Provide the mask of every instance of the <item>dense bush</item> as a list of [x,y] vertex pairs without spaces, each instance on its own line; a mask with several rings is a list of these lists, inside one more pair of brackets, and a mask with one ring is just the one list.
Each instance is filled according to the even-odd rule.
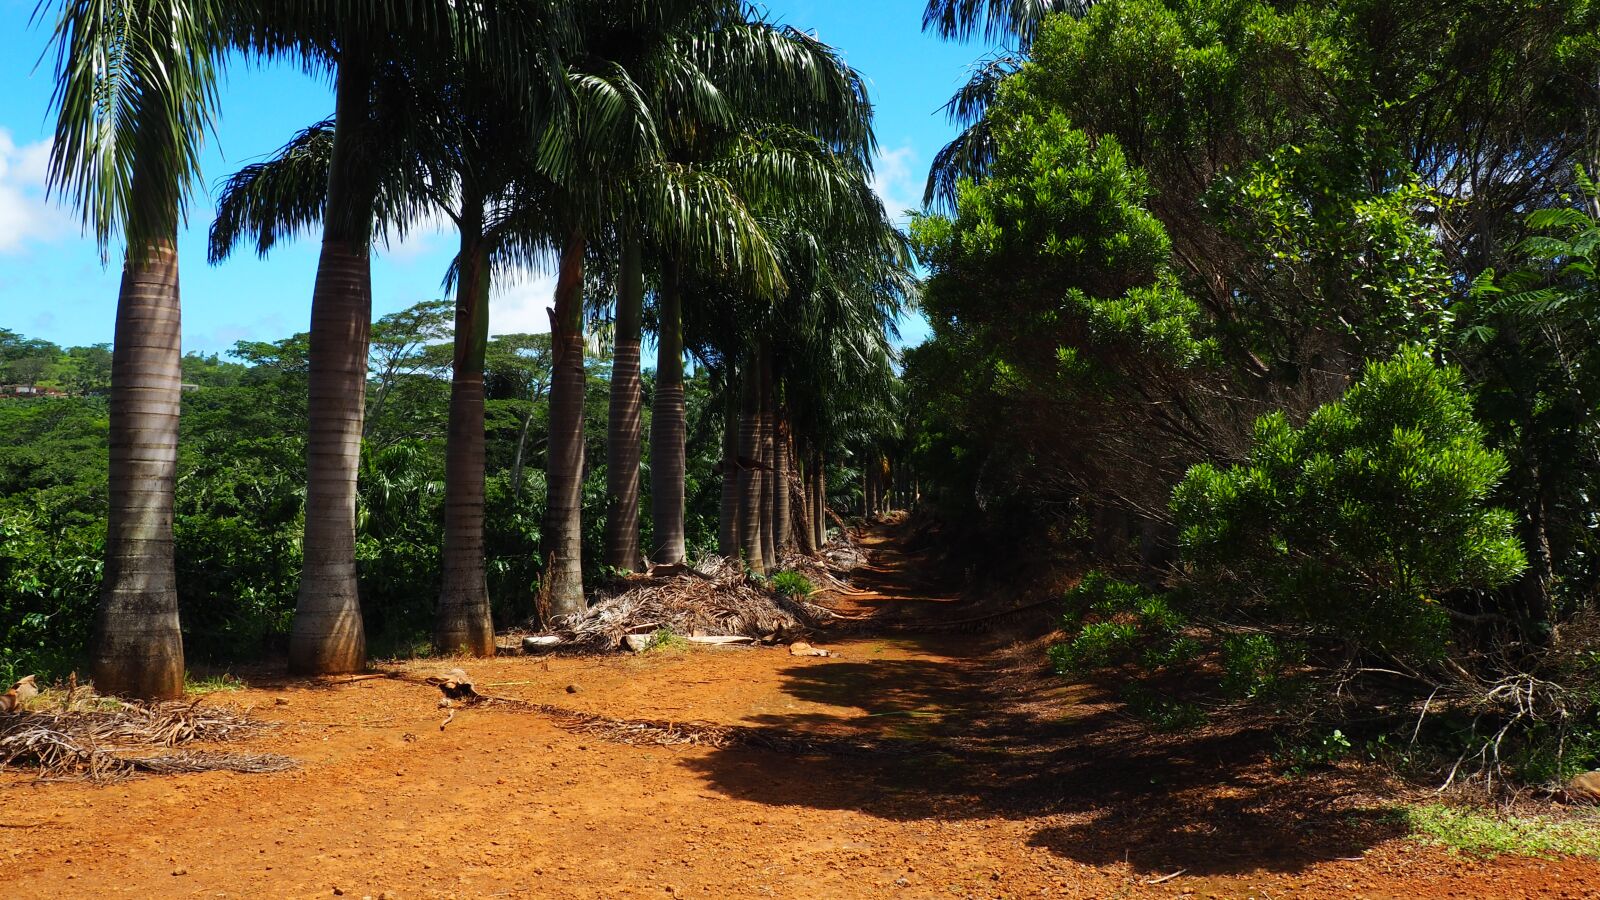
[[1254,445],[1246,463],[1222,468],[1203,463],[1193,468],[1173,494],[1184,558],[1197,589],[1222,609],[1255,609],[1269,618],[1301,622],[1356,645],[1422,661],[1443,655],[1449,638],[1448,610],[1464,592],[1496,589],[1515,578],[1527,564],[1514,534],[1512,514],[1489,503],[1507,467],[1503,455],[1487,448],[1457,370],[1436,365],[1423,349],[1412,347],[1387,361],[1373,363],[1342,400],[1319,408],[1298,430],[1281,414],[1266,415],[1257,423]]

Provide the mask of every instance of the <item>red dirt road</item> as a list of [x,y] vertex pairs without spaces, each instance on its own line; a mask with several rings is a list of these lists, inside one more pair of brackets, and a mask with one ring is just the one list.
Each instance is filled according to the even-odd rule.
[[[1035,651],[977,655],[972,637],[834,641],[837,658],[797,658],[775,649],[712,649],[631,657],[463,662],[483,691],[622,718],[692,720],[895,740],[906,752],[849,756],[797,755],[747,749],[635,747],[567,733],[534,712],[496,707],[466,709],[441,733],[436,690],[410,680],[375,680],[337,686],[256,680],[248,690],[209,697],[285,723],[281,731],[233,748],[281,752],[301,760],[302,770],[278,775],[209,774],[137,779],[105,787],[0,777],[0,853],[6,898],[137,897],[876,897],[1509,897],[1600,897],[1600,863],[1591,860],[1463,859],[1402,837],[1365,788],[1334,779],[1283,781],[1261,756],[1259,736],[1201,732],[1155,740],[1087,689],[1044,676]],[[425,661],[394,667],[416,680],[459,663]]]

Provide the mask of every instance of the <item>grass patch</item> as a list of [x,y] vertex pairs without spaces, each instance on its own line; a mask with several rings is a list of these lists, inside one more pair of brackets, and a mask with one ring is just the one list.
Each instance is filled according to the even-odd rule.
[[228,673],[198,677],[191,673],[186,675],[185,682],[185,693],[192,694],[206,694],[218,692],[233,692],[245,689],[247,685],[240,678]]
[[1544,857],[1563,855],[1591,857],[1600,857],[1600,822],[1496,815],[1490,812],[1434,804],[1400,809],[1398,813],[1414,839],[1446,847],[1453,851],[1489,859],[1502,854]]

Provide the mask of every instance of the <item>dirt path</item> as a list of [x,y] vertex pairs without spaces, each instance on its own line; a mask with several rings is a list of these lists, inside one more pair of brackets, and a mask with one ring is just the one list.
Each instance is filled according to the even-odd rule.
[[[0,779],[0,831],[4,897],[175,896],[240,897],[1034,897],[1589,897],[1600,895],[1600,865],[1583,860],[1465,860],[1403,839],[1353,784],[1285,782],[1261,758],[1259,736],[1199,732],[1174,740],[1154,740],[1091,690],[1042,676],[1035,648],[993,648],[965,635],[896,635],[893,639],[858,638],[830,643],[835,658],[796,658],[779,649],[714,649],[586,659],[507,658],[466,664],[484,691],[616,717],[692,720],[880,740],[896,751],[852,756],[798,755],[743,749],[632,747],[565,732],[537,714],[506,708],[466,709],[442,732],[433,689],[411,681],[380,680],[328,687],[258,678],[247,691],[212,696],[286,724],[250,747],[293,755],[305,764],[299,772],[261,776],[211,774],[134,780],[107,787]],[[856,580],[874,593],[845,602],[853,612],[951,602],[951,585],[925,585],[881,534],[872,567]],[[432,660],[395,667],[417,679],[455,664]]]

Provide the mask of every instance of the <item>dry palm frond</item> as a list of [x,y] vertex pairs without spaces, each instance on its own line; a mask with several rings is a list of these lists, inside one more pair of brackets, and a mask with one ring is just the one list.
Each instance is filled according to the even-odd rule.
[[273,772],[295,767],[293,759],[270,754],[207,753],[188,751],[161,754],[150,752],[200,742],[222,742],[250,737],[277,725],[222,708],[190,703],[135,704],[99,697],[77,697],[73,690],[54,708],[0,717],[0,769],[31,768],[43,778],[106,781],[142,773],[159,774],[206,771]]
[[628,578],[621,592],[600,598],[583,617],[560,630],[566,644],[573,649],[611,649],[619,645],[625,635],[664,628],[678,635],[739,635],[761,640],[788,640],[806,633],[826,611],[777,596],[757,584],[734,562],[715,557],[696,569],[665,576]]

